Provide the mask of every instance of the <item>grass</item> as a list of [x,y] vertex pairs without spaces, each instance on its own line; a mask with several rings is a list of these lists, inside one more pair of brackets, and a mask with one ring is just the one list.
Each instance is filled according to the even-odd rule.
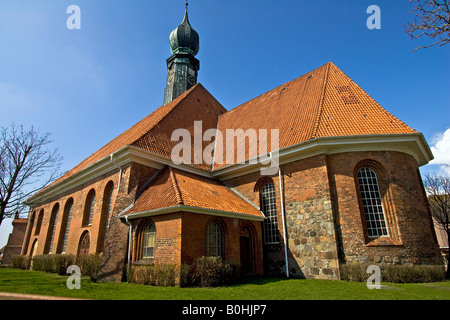
[[67,277],[35,271],[28,271],[0,268],[0,292],[32,294],[102,300],[450,300],[450,281],[422,284],[400,284],[382,283],[384,289],[368,289],[365,283],[321,280],[273,279],[255,279],[228,287],[208,288],[155,287],[126,283],[95,283],[84,277],[81,280],[81,290],[69,290],[66,285]]

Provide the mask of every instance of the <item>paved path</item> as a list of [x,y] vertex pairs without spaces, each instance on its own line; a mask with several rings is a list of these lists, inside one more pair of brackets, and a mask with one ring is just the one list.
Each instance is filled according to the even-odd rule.
[[0,292],[0,300],[83,300],[85,299],[81,299],[62,297],[56,297],[50,296],[34,295],[26,294],[10,293]]

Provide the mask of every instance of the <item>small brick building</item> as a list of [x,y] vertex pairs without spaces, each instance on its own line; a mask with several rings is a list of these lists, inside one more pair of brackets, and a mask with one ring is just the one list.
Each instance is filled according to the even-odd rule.
[[87,158],[47,188],[27,200],[31,208],[23,255],[64,253],[83,254],[102,254],[101,280],[121,281],[125,264],[166,263],[191,263],[200,256],[218,256],[238,266],[241,274],[275,274],[309,278],[340,279],[340,265],[347,263],[442,264],[426,197],[418,168],[428,163],[433,156],[422,134],[411,128],[385,110],[336,66],[329,63],[228,111],[196,80],[200,64],[194,57],[198,51],[198,35],[188,22],[187,11],[182,23],[170,36],[172,55],[167,61],[168,73],[164,105]]
[[13,229],[11,233],[8,238],[7,245],[3,248],[3,256],[1,261],[0,261],[3,266],[10,266],[12,261],[11,261],[13,256],[21,254],[22,246],[24,241],[28,220],[21,218],[17,215],[12,222]]

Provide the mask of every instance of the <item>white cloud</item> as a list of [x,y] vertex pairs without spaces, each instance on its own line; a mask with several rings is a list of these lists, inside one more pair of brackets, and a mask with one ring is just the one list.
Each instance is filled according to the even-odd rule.
[[431,151],[433,152],[434,158],[430,163],[432,165],[441,165],[441,170],[445,172],[450,176],[450,129],[448,129],[442,134],[440,134],[434,137],[432,140],[435,144],[434,146],[431,146]]

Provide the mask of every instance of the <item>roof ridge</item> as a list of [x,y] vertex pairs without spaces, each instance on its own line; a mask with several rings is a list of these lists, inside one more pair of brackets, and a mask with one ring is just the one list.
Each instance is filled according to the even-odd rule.
[[323,110],[323,106],[325,98],[325,94],[328,82],[328,78],[330,69],[330,67],[332,64],[332,62],[328,62],[327,65],[326,73],[325,73],[323,85],[321,98],[320,99],[318,108],[319,108],[316,121],[315,122],[313,132],[311,138],[316,138],[317,132],[319,125],[320,120],[322,116]]
[[175,175],[174,170],[171,166],[168,166],[173,187],[176,195],[178,205],[179,204],[184,204],[182,197],[181,191],[180,191],[177,180]]

